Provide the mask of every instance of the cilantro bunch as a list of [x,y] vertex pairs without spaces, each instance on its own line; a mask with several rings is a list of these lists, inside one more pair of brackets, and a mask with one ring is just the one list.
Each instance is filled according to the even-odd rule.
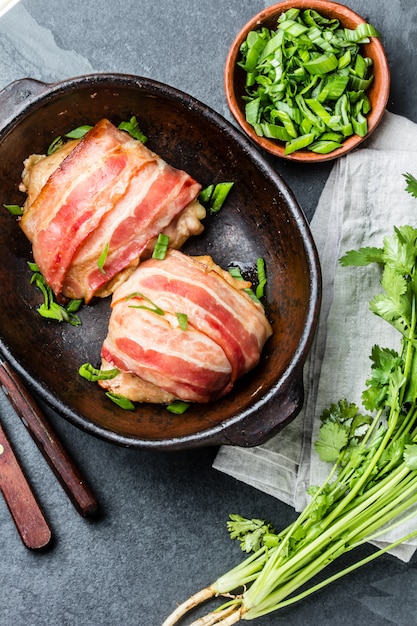
[[[245,560],[180,606],[168,617],[162,626],[173,626],[191,608],[213,596],[224,595],[231,599],[206,617],[204,623],[230,625],[243,619],[251,620],[292,604],[376,558],[399,544],[417,536],[417,520],[413,531],[400,539],[326,578],[321,576],[319,582],[314,578],[339,557],[366,542],[373,541],[385,533],[417,515],[417,228],[407,225],[394,228],[393,234],[385,237],[381,247],[367,247],[347,252],[340,260],[342,266],[364,266],[376,263],[381,267],[381,290],[370,302],[370,310],[395,328],[399,332],[400,344],[398,351],[374,345],[370,356],[371,368],[362,396],[362,407],[343,399],[333,404],[322,413],[319,438],[315,443],[315,450],[323,461],[333,464],[324,485],[309,488],[310,502],[295,521],[279,533],[261,520],[249,520],[237,515],[231,515],[227,526],[232,538],[239,540],[242,549],[250,554]],[[407,173],[407,191],[417,198],[417,179]]]

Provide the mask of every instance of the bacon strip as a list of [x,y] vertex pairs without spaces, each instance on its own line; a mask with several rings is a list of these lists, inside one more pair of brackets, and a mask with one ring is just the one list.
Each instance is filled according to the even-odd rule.
[[[196,402],[206,402],[219,397],[230,391],[235,381],[258,363],[262,349],[272,330],[261,306],[250,299],[242,289],[241,281],[237,281],[224,272],[208,257],[191,257],[171,249],[163,261],[152,259],[143,262],[113,294],[112,309],[108,333],[102,348],[102,356],[106,363],[137,376],[184,400]],[[179,327],[176,312],[187,315],[188,325],[185,331]],[[148,310],[156,307],[162,311],[164,315]],[[106,381],[105,386],[111,385],[111,381]]]
[[[52,173],[20,221],[21,227],[32,243],[34,258],[45,278],[57,296],[63,295],[72,298],[83,298],[87,302],[125,268],[136,265],[148,242],[172,222],[197,196],[202,187],[185,172],[172,167],[142,144],[116,128],[107,120],[102,120],[81,140]],[[104,271],[97,266],[98,259],[107,246],[108,252]]]

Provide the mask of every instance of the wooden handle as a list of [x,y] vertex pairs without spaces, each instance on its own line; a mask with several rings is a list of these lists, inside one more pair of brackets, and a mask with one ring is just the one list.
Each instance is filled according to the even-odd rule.
[[20,378],[6,362],[0,362],[0,382],[12,405],[19,416],[78,512],[85,517],[96,514],[98,510],[98,501],[73,461],[70,457],[32,396],[28,392]]
[[5,432],[0,423],[0,488],[14,521],[23,542],[29,549],[38,549],[43,548],[50,542],[52,534],[48,524],[15,455]]

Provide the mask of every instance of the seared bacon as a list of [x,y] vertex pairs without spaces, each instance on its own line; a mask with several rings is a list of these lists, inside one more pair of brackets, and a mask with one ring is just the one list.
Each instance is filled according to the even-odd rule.
[[[64,148],[63,155],[54,155],[27,163],[23,183],[28,190],[28,198],[20,225],[32,244],[34,258],[46,280],[56,295],[72,298],[84,298],[88,303],[94,295],[107,295],[138,263],[141,257],[158,234],[170,228],[173,223],[182,224],[182,236],[178,238],[181,245],[187,236],[201,232],[202,228],[200,220],[206,214],[203,208],[196,200],[201,186],[185,172],[172,167],[142,144],[104,119],[88,132],[82,140]],[[99,267],[98,260],[107,249],[104,267]],[[32,187],[30,177],[30,168],[35,179]],[[181,214],[187,210],[186,220],[182,221]]]
[[[231,390],[235,381],[258,364],[262,349],[272,330],[261,305],[253,301],[244,290],[249,284],[233,278],[214,263],[210,257],[191,257],[172,249],[163,261],[152,259],[142,262],[126,281],[114,291],[108,333],[102,348],[102,368],[115,367],[122,371],[115,379],[99,382],[103,387],[135,400],[148,401],[142,388],[143,382],[153,385],[153,402],[165,402],[167,392],[171,397],[193,402],[207,402],[222,396]],[[180,325],[178,314],[186,315],[187,325],[185,331]],[[160,397],[156,392],[157,387],[161,390]],[[133,376],[138,378],[136,387]]]

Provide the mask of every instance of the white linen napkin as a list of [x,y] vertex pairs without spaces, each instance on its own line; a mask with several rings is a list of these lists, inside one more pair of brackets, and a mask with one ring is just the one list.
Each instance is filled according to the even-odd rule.
[[[346,251],[364,246],[381,246],[383,237],[392,234],[393,227],[406,224],[417,225],[417,200],[405,191],[404,173],[409,172],[417,177],[417,124],[386,111],[379,127],[362,147],[337,160],[330,173],[311,224],[311,228],[319,253],[323,276],[323,300],[316,336],[304,370],[305,398],[303,409],[293,422],[269,441],[255,448],[221,447],[213,463],[213,467],[282,500],[300,512],[309,500],[306,491],[308,485],[321,485],[331,466],[321,462],[313,447],[320,423],[319,416],[332,403],[344,398],[361,406],[361,395],[371,368],[370,353],[374,344],[399,350],[401,336],[385,322],[369,311],[369,302],[379,291],[379,271],[377,267],[355,268],[342,268],[338,260]],[[381,547],[405,535],[417,526],[417,515],[412,521],[385,535],[375,544]],[[417,548],[417,539],[396,549],[391,552],[406,562]]]

